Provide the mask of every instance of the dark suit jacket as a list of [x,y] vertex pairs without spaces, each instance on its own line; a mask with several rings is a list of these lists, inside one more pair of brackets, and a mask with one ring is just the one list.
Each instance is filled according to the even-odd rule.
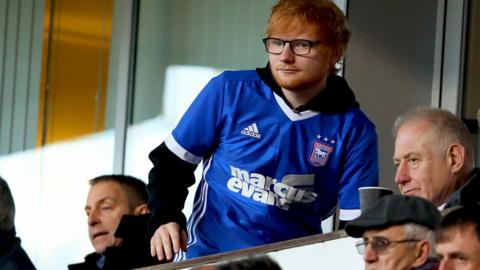
[[480,168],[475,168],[471,173],[468,182],[461,188],[452,194],[447,203],[445,208],[449,208],[462,205],[475,204],[480,203]]

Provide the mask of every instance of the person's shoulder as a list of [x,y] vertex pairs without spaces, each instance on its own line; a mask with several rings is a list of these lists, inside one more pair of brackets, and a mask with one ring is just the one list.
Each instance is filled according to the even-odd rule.
[[369,129],[375,129],[375,125],[360,108],[352,108],[345,113],[348,118],[350,118],[350,125],[357,127],[363,127]]
[[150,247],[149,243],[144,242],[140,241],[137,243],[132,243],[131,240],[129,244],[125,243],[120,246],[116,246],[108,247],[105,252],[105,262],[104,269],[116,269],[114,270],[123,269],[131,269],[149,266],[162,263],[165,263],[165,261],[159,262],[156,257],[150,256]]
[[68,265],[68,270],[94,270],[99,268],[94,263],[85,261],[86,262],[76,263]]
[[226,81],[255,81],[260,79],[260,78],[258,74],[255,70],[228,70],[219,75]]
[[91,270],[98,269],[98,267],[96,265],[96,261],[100,255],[99,255],[96,253],[90,253],[85,257],[85,261],[84,262],[69,264],[68,267],[69,270]]
[[[12,249],[8,250],[8,252],[0,254],[0,269],[13,269],[32,270],[36,269],[32,262],[25,251],[19,243],[15,243]],[[4,266],[4,268],[1,267]]]
[[80,263],[77,263],[68,265],[68,269],[71,270],[87,270],[92,269],[90,265],[88,263],[84,262]]

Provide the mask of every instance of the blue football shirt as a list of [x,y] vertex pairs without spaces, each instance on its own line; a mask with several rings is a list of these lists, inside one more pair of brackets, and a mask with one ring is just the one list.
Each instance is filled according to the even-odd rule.
[[339,203],[341,220],[350,220],[359,214],[359,204],[358,187],[378,185],[377,145],[375,127],[357,107],[341,113],[321,113],[312,111],[294,112],[281,97],[274,93],[259,76],[256,71],[228,71],[211,80],[196,98],[166,141],[166,146],[182,160],[198,165],[203,159],[203,175],[195,196],[193,211],[187,223],[188,239],[187,258],[191,258],[321,233],[321,221],[331,215]]

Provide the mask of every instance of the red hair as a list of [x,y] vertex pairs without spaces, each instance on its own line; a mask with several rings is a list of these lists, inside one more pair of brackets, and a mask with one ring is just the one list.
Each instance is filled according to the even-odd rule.
[[329,0],[280,0],[276,5],[272,7],[272,12],[268,23],[266,35],[270,36],[275,33],[295,33],[303,30],[304,26],[310,25],[315,27],[325,35],[326,40],[323,41],[332,47],[335,53],[340,57],[344,55],[351,33],[347,28],[346,18],[344,14],[334,3]]

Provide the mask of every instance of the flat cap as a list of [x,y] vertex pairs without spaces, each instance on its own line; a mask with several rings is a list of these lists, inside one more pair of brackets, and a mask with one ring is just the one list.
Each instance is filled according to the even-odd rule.
[[366,230],[387,228],[396,225],[402,225],[408,223],[413,223],[424,226],[433,230],[438,226],[441,220],[441,216],[440,213],[434,205],[428,201],[422,198],[413,196],[391,195],[387,195],[382,198],[370,208],[359,216],[358,218],[348,222],[345,226],[345,230],[348,235],[354,237],[361,237]]

